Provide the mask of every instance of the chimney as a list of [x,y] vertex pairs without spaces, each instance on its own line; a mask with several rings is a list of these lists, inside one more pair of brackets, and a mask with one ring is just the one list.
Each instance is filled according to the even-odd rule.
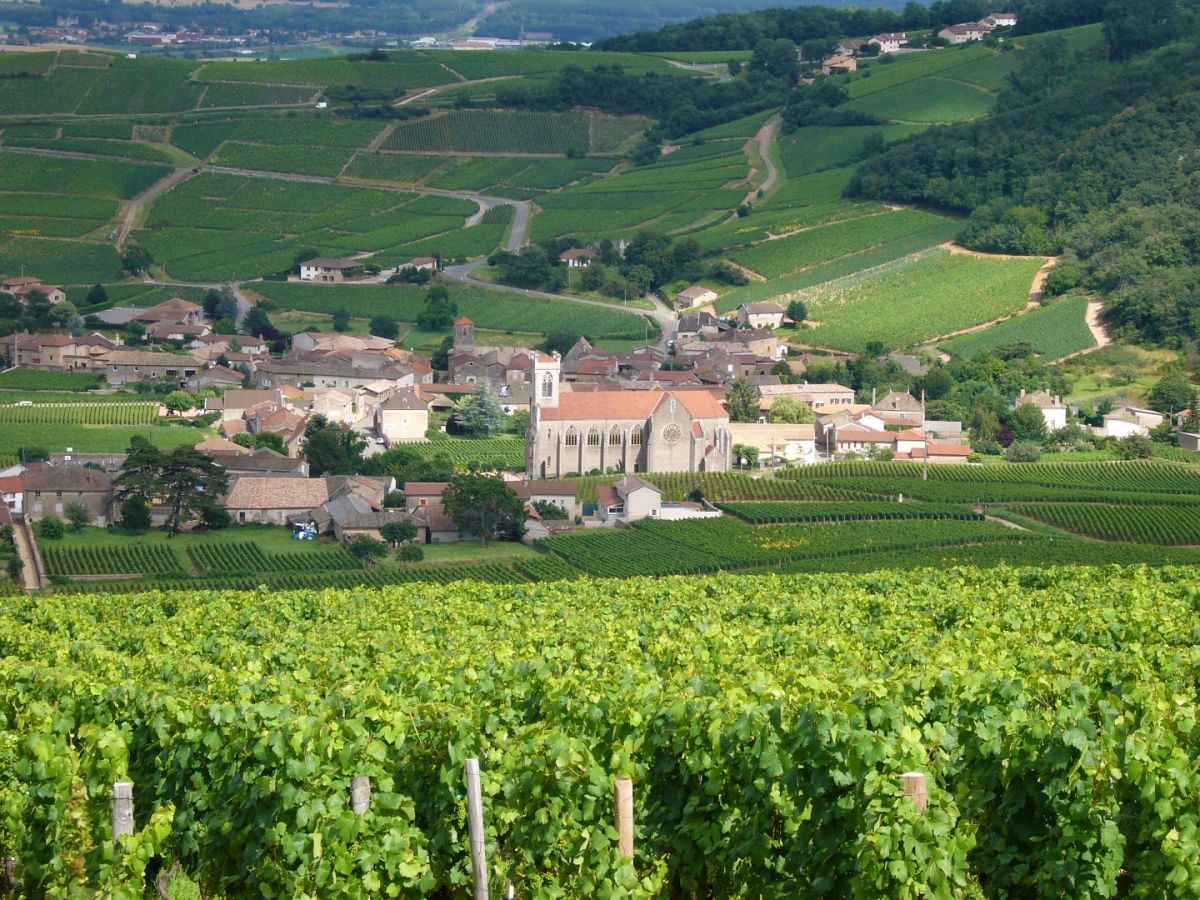
[[874,407],[876,403],[876,387],[872,387],[872,407]]

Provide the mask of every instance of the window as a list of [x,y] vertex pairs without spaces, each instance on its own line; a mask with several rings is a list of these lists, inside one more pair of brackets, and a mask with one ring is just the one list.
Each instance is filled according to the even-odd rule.
[[587,447],[598,447],[601,442],[601,437],[599,429],[596,427],[592,427],[589,431],[587,437]]
[[554,379],[552,373],[545,373],[542,382],[541,394],[543,398],[550,398],[553,396],[554,388]]
[[642,445],[642,432],[640,428],[634,428],[631,432],[630,444],[635,445]]
[[681,431],[678,425],[672,423],[667,425],[663,430],[663,440],[668,444],[672,445],[678,443],[681,438]]
[[572,426],[567,431],[565,439],[565,445],[571,447],[578,446],[579,440],[579,435],[575,428]]
[[613,426],[609,434],[609,440],[608,442],[610,446],[620,446],[622,439],[621,432],[618,426]]

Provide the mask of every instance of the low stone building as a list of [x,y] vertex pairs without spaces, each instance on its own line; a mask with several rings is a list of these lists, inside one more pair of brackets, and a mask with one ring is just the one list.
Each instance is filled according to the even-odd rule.
[[414,389],[398,389],[391,397],[377,408],[375,414],[375,425],[377,433],[389,443],[424,440],[429,426],[429,414],[428,403]]
[[662,510],[662,492],[656,485],[634,475],[627,475],[611,486],[602,485],[597,488],[597,515],[604,523],[631,522],[646,518],[657,518]]
[[92,524],[103,527],[114,522],[114,506],[113,475],[105,471],[79,465],[65,464],[59,465],[40,464],[29,467],[22,475],[22,507],[27,520],[36,521],[51,515],[64,516],[66,507],[75,502],[82,503],[92,515]]

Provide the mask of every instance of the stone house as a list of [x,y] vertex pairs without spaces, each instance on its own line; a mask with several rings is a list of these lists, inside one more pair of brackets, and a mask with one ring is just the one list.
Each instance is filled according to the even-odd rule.
[[92,524],[103,527],[114,522],[114,506],[113,475],[105,471],[72,464],[53,465],[43,464],[29,467],[22,475],[23,509],[27,520],[36,521],[51,515],[63,516],[67,505],[76,502],[83,503],[92,515]]
[[105,352],[93,358],[88,367],[102,373],[109,385],[120,386],[141,381],[169,381],[182,385],[201,370],[203,363],[188,354],[175,354],[159,351],[117,349]]
[[377,433],[389,443],[424,440],[429,426],[429,411],[427,401],[421,398],[415,390],[409,388],[397,390],[387,401],[377,407],[375,413],[375,426]]
[[1066,426],[1067,409],[1058,396],[1052,395],[1044,390],[1038,390],[1028,394],[1025,389],[1021,389],[1020,393],[1013,405],[1014,409],[1022,405],[1031,404],[1037,407],[1042,413],[1048,431],[1055,431]]
[[662,494],[660,489],[652,483],[633,475],[627,475],[611,486],[602,485],[597,488],[597,515],[601,521],[611,524],[631,522],[646,518],[657,518],[662,510]]
[[779,304],[769,301],[764,301],[739,305],[737,312],[737,320],[740,328],[761,328],[776,329],[782,327],[785,311]]
[[341,258],[322,258],[318,257],[302,262],[300,266],[299,280],[326,283],[336,283],[344,281],[351,277],[356,271],[362,269],[362,263],[353,259]]

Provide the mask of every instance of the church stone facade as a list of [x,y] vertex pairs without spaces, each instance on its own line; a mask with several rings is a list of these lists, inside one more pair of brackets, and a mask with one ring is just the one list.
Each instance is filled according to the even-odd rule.
[[729,471],[732,445],[727,412],[709,391],[631,391],[561,392],[559,357],[539,355],[535,363],[531,421],[526,447],[528,475],[535,478],[552,478],[586,474],[595,470],[628,472]]

